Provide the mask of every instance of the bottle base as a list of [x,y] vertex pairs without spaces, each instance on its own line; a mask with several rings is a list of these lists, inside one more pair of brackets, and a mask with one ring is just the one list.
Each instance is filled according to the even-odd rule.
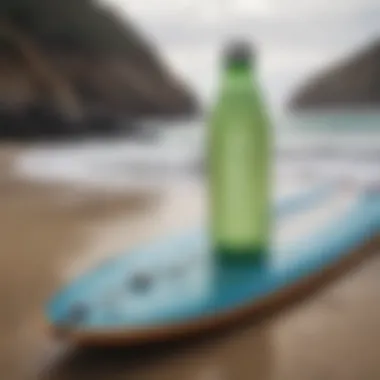
[[269,257],[269,253],[267,248],[259,247],[252,247],[234,248],[223,246],[216,246],[213,252],[216,263],[223,266],[242,265],[258,266],[265,265]]

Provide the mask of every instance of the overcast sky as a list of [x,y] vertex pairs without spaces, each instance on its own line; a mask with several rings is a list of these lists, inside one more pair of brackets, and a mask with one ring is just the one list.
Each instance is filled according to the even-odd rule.
[[217,57],[221,44],[228,36],[241,35],[251,38],[255,43],[260,55],[260,79],[269,99],[274,104],[282,104],[294,87],[310,74],[380,36],[380,0],[101,0],[117,8],[121,15],[126,14],[136,23],[144,34],[157,42],[161,53],[175,70],[186,79],[205,100],[209,99],[215,87],[218,65]]

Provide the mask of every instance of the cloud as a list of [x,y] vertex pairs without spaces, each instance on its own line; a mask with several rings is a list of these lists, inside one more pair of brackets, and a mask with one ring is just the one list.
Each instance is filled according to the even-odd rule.
[[354,46],[362,44],[373,36],[380,32],[379,24],[380,18],[380,3],[376,0],[234,0],[127,0],[102,0],[118,8],[122,12],[128,12],[137,22],[147,36],[157,42],[159,46],[184,46],[195,47],[200,45],[209,46],[221,43],[229,35],[243,35],[253,40],[262,47],[271,46],[282,50],[284,46],[295,48],[314,49],[318,50],[325,49],[327,53],[335,50],[341,55]]
[[380,0],[143,0],[102,0],[109,4],[126,13],[135,20],[149,38],[155,41],[172,66],[204,96],[208,97],[216,77],[218,49],[229,35],[243,35],[258,44],[262,65],[262,79],[272,99],[283,99],[288,91],[310,73],[345,55],[376,36],[380,36]]
[[126,12],[143,22],[156,21],[159,17],[168,21],[182,20],[186,23],[190,20],[207,21],[214,20],[225,21],[241,17],[265,18],[274,20],[280,18],[297,19],[301,19],[313,17],[338,17],[346,15],[358,14],[369,9],[373,12],[380,9],[380,4],[378,0],[262,0],[143,0],[101,0],[102,3],[115,7],[122,12]]
[[[269,100],[274,104],[280,104],[286,97],[289,91],[305,77],[313,71],[326,65],[333,61],[333,54],[325,54],[324,50],[294,48],[286,47],[282,49],[268,47],[263,49],[260,56],[258,74],[263,87],[267,93]],[[198,94],[206,101],[210,101],[215,93],[220,73],[220,66],[219,57],[220,49],[214,45],[209,46],[201,46],[167,47],[163,52],[172,67],[177,68],[177,72],[194,87]]]
[[303,16],[313,15],[314,16],[338,16],[348,14],[354,14],[370,7],[379,9],[380,7],[378,0],[333,0],[335,1],[327,0],[268,0],[272,5],[272,9],[276,9],[275,14],[283,16],[290,16],[297,17],[298,15]]

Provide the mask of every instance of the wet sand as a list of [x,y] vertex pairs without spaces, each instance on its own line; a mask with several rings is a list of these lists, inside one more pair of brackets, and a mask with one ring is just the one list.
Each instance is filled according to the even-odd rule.
[[146,239],[194,222],[202,214],[202,191],[196,186],[172,188],[174,191],[116,194],[70,188],[56,185],[40,185],[14,179],[9,168],[21,148],[3,147],[0,151],[0,312],[0,379],[8,380],[41,379],[71,380],[124,379],[148,380],[197,379],[203,380],[243,379],[304,380],[308,379],[339,380],[361,379],[368,380],[380,378],[380,363],[378,359],[380,348],[380,257],[375,256],[309,299],[287,309],[264,321],[201,339],[165,345],[131,349],[81,351],[54,340],[47,333],[41,315],[44,302],[62,284],[108,255]]

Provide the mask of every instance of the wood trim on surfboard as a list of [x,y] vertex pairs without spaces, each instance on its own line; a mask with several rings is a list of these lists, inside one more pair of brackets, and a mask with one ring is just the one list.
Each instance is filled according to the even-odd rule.
[[357,265],[363,260],[376,252],[380,247],[380,233],[373,237],[348,253],[336,262],[297,282],[254,302],[217,315],[200,318],[184,323],[154,327],[139,328],[134,330],[128,328],[83,330],[53,325],[47,321],[48,332],[53,336],[67,341],[79,346],[116,346],[133,345],[172,340],[223,328],[234,325],[238,322],[251,318],[256,320],[306,297],[338,277],[346,273]]

